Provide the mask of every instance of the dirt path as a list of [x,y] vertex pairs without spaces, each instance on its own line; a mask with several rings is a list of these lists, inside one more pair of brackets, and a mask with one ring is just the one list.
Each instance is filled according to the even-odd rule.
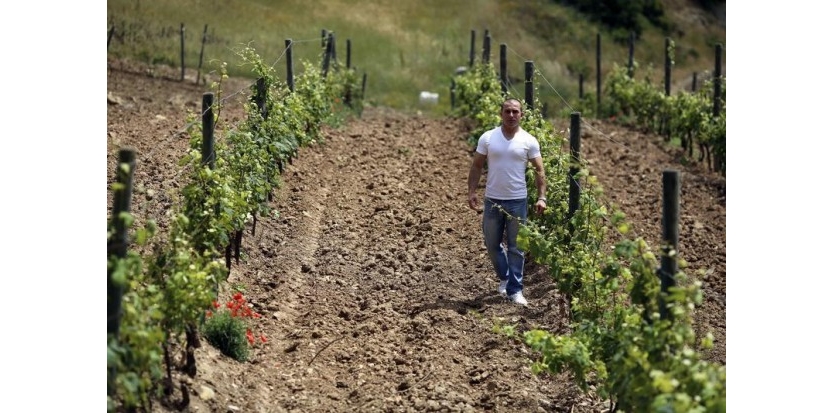
[[[466,208],[465,185],[470,160],[464,125],[456,120],[423,118],[370,107],[361,118],[337,130],[325,129],[326,144],[303,149],[284,175],[284,185],[276,191],[273,206],[279,215],[259,219],[253,236],[248,231],[243,239],[241,263],[233,266],[228,284],[243,287],[255,310],[267,316],[255,326],[269,341],[254,351],[251,362],[236,363],[205,343],[197,352],[197,378],[181,377],[191,390],[189,411],[281,412],[286,411],[554,411],[593,412],[605,409],[607,405],[582,394],[567,376],[533,376],[528,368],[532,355],[523,344],[493,331],[494,326],[511,325],[518,331],[539,327],[554,332],[567,331],[561,298],[544,272],[528,264],[526,294],[531,304],[528,308],[511,305],[498,296],[479,231],[480,215]],[[187,139],[181,133],[187,110],[197,110],[203,88],[113,69],[108,75],[108,91],[114,102],[108,106],[108,183],[115,165],[115,149],[126,144],[137,147],[140,159],[135,178],[141,195],[133,209],[166,225],[164,215],[175,200],[180,170],[176,163],[187,147]],[[230,123],[242,116],[230,101],[225,115]],[[587,154],[604,155],[588,138]],[[713,248],[722,250],[722,276],[725,281],[725,242]],[[710,225],[704,217],[692,221]],[[637,223],[646,233],[655,230]]]

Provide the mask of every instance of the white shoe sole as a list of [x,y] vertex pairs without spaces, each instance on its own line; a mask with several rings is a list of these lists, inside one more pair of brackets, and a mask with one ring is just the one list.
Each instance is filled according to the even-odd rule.
[[507,296],[507,292],[506,287],[505,285],[499,285],[498,290],[497,290],[500,295],[505,297]]

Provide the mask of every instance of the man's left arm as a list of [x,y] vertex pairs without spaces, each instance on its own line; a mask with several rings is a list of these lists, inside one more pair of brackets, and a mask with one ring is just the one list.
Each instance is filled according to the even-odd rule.
[[536,212],[540,214],[547,208],[546,189],[546,180],[544,166],[542,157],[539,156],[530,160],[534,168],[535,176],[535,183],[538,193],[538,198],[535,207]]

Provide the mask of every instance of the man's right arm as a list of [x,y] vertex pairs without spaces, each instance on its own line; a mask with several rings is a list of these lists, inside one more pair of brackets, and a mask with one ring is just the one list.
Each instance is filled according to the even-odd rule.
[[475,151],[468,177],[468,202],[471,209],[477,210],[478,202],[476,191],[482,172],[486,160],[486,156]]

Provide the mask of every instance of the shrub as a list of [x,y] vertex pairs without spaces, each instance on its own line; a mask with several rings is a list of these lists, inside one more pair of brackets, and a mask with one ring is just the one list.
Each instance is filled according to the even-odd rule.
[[[258,319],[262,316],[255,312],[247,305],[245,297],[238,291],[233,296],[231,300],[227,302],[224,308],[216,314],[210,311],[206,311],[206,321],[203,328],[203,333],[210,344],[219,349],[222,353],[239,361],[247,361],[249,354],[249,346],[255,346],[257,342],[266,343],[266,338],[262,333],[257,340],[244,318]],[[220,305],[215,301],[213,305],[215,309],[219,309]]]
[[244,361],[248,360],[249,352],[249,345],[246,339],[247,325],[243,320],[237,317],[233,317],[229,311],[223,311],[218,314],[208,317],[203,329],[205,337],[209,343],[218,349],[224,354],[238,361]]

